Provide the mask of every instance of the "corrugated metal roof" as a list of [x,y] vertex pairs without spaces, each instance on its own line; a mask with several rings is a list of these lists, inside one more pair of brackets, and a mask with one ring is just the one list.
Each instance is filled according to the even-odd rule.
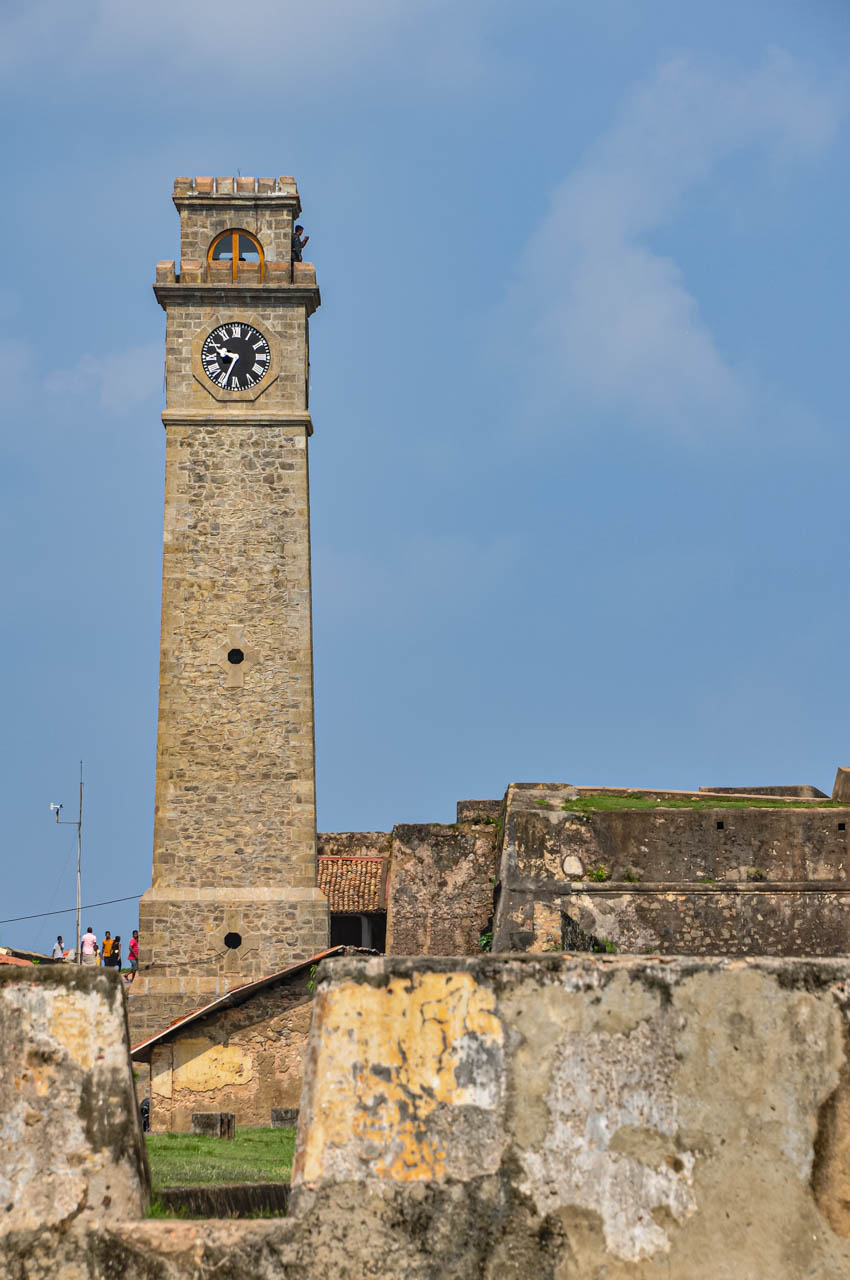
[[260,990],[319,962],[325,958],[339,954],[352,949],[341,946],[337,946],[268,975],[237,987],[207,1004],[184,1015],[168,1024],[163,1030],[131,1047],[131,1057],[136,1060],[143,1060],[140,1055],[149,1051],[154,1045],[165,1041],[170,1035],[216,1010],[240,1004]]
[[383,910],[385,905],[383,890],[384,868],[389,863],[383,857],[372,855],[327,855],[318,857],[318,885],[329,901],[331,913],[365,913]]

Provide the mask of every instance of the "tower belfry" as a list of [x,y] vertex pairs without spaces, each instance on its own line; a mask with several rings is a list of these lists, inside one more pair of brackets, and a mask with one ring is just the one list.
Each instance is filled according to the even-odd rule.
[[154,293],[166,313],[166,464],[162,614],[153,883],[140,902],[141,970],[134,986],[133,1017],[157,1026],[216,994],[316,953],[328,946],[328,908],[317,887],[308,458],[309,318],[321,302],[312,264],[291,261],[291,237],[301,205],[294,179],[177,178],[173,199],[180,216],[180,263],[158,262]]

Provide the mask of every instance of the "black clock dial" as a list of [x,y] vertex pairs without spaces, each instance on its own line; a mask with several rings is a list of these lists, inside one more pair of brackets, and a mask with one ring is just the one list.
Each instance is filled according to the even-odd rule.
[[209,334],[202,347],[201,358],[205,373],[220,388],[233,392],[250,389],[257,385],[267,373],[270,365],[270,348],[267,340],[255,327],[242,322],[229,322],[218,327]]

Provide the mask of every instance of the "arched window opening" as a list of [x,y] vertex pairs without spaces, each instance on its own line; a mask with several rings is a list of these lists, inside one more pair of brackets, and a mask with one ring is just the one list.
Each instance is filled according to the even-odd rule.
[[214,262],[230,262],[232,266],[232,281],[237,281],[240,263],[251,264],[259,264],[260,279],[264,280],[264,257],[262,248],[258,240],[252,235],[244,230],[230,229],[217,236],[210,246],[207,256],[207,278],[210,279],[210,264]]

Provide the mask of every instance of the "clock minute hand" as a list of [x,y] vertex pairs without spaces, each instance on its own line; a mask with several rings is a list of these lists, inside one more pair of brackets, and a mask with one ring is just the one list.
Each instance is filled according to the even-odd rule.
[[224,348],[223,354],[229,355],[231,358],[230,366],[221,385],[226,386],[233,371],[235,365],[239,359],[239,353],[233,353],[225,349]]

